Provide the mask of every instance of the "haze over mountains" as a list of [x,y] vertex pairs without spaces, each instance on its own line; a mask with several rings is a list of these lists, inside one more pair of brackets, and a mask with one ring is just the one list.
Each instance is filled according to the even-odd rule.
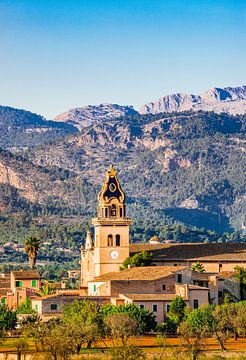
[[[0,152],[0,233],[5,241],[12,238],[22,239],[32,229],[37,228],[48,236],[61,236],[64,242],[64,234],[71,232],[75,223],[87,226],[88,220],[96,211],[97,194],[108,166],[111,161],[119,171],[119,176],[127,196],[129,215],[134,217],[132,240],[146,239],[145,233],[160,232],[164,224],[178,222],[191,226],[201,227],[219,232],[241,230],[245,227],[246,201],[245,179],[246,157],[246,115],[219,114],[211,112],[188,110],[181,112],[181,105],[172,114],[168,112],[140,114],[131,107],[111,104],[72,109],[63,114],[55,121],[48,121],[38,115],[4,106],[0,107],[0,148],[5,149]],[[245,87],[207,92],[206,101],[218,107],[232,102],[242,113],[245,103]],[[81,241],[81,233],[74,230],[72,241]],[[66,230],[56,230],[62,223]]]

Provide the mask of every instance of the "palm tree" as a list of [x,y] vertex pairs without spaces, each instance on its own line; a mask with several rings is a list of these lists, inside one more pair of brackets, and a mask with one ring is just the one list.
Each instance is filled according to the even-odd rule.
[[36,263],[37,255],[40,245],[41,240],[34,236],[31,236],[27,238],[25,242],[25,250],[28,255],[29,259],[29,264],[32,270],[33,269],[34,269]]
[[199,273],[204,273],[205,271],[205,269],[203,265],[200,261],[197,261],[191,265],[190,269]]
[[47,281],[41,288],[38,292],[39,295],[41,296],[45,296],[49,295],[54,294],[56,293],[56,289],[51,286]]

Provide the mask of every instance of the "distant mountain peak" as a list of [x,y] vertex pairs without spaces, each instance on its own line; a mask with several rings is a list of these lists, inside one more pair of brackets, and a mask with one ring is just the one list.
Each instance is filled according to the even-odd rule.
[[222,88],[214,87],[199,95],[188,94],[184,93],[178,93],[170,95],[167,95],[156,100],[148,103],[143,106],[139,109],[140,114],[146,114],[151,113],[153,114],[162,112],[166,113],[171,112],[177,112],[191,110],[213,111],[217,113],[225,112],[233,115],[246,113],[246,86],[239,86],[237,87],[230,87]]
[[133,106],[125,106],[117,104],[103,103],[97,105],[88,105],[83,107],[79,107],[73,108],[67,111],[60,114],[54,118],[54,121],[62,121],[77,127],[80,130],[85,127],[93,124],[96,122],[101,122],[105,120],[108,120],[119,117],[124,116],[137,114],[138,112],[134,110]]

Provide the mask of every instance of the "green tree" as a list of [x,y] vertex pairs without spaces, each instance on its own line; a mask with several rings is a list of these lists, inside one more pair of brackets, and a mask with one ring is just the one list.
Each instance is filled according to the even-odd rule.
[[32,307],[32,303],[30,298],[28,296],[18,307],[16,311],[17,314],[36,314],[36,312]]
[[182,297],[182,296],[178,295],[170,304],[170,306],[168,315],[170,318],[173,317],[177,319],[179,323],[182,320],[185,314],[185,309],[186,305]]
[[153,254],[149,252],[145,251],[142,251],[142,252],[134,254],[135,255],[126,258],[122,264],[121,269],[121,270],[126,269],[130,266],[134,267],[151,266],[153,263]]
[[179,327],[179,333],[186,347],[188,352],[193,360],[197,359],[198,355],[203,349],[205,345],[206,337],[212,333],[213,329],[214,320],[212,315],[213,307],[211,306],[207,306],[205,307],[201,307],[198,309],[193,310],[187,313],[184,318]]
[[56,289],[52,287],[49,283],[50,282],[46,282],[41,288],[38,292],[39,295],[41,296],[45,296],[50,295],[56,293]]
[[29,236],[25,241],[25,250],[28,255],[29,259],[29,264],[32,270],[34,268],[36,264],[37,255],[40,248],[40,246],[41,240],[34,236]]
[[199,273],[204,273],[205,271],[205,269],[203,265],[200,261],[197,261],[191,265],[190,269]]
[[93,342],[101,335],[102,331],[102,323],[100,314],[98,308],[97,304],[91,301],[84,300],[82,301],[75,301],[71,304],[65,306],[63,310],[63,318],[64,324],[66,324],[73,338],[75,345],[77,354],[79,354],[81,348],[85,343],[89,348]]
[[126,346],[128,341],[129,337],[138,335],[138,325],[136,321],[132,319],[129,315],[121,313],[120,313],[118,314],[107,315],[105,319],[104,318],[105,329],[105,333],[111,338],[109,339],[113,339],[115,346],[120,341],[122,347]]
[[139,307],[133,304],[123,305],[119,305],[115,306],[110,304],[101,307],[100,311],[102,315],[103,319],[105,319],[108,315],[119,314],[125,314],[129,315],[132,319],[136,321],[138,325],[138,329],[140,333],[149,332],[155,329],[156,325],[155,316],[150,312],[146,309],[139,308]]
[[3,331],[7,330],[11,330],[15,328],[17,324],[17,318],[16,313],[15,311],[11,311],[6,305],[2,305],[1,307],[0,305],[0,330],[4,330]]
[[235,270],[235,279],[238,281],[240,289],[240,300],[245,300],[246,298],[246,269],[244,267],[236,266],[234,270]]

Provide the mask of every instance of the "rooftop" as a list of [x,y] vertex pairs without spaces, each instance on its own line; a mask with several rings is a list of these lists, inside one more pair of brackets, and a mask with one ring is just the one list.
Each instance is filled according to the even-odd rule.
[[[120,294],[121,297],[125,297],[134,301],[171,301],[175,299],[178,295],[174,293],[170,293],[168,294]],[[186,300],[188,299],[183,299]]]
[[185,268],[184,266],[149,266],[147,267],[134,267],[118,272],[113,272],[104,274],[100,276],[93,278],[95,279],[91,282],[105,281],[116,280],[114,281],[121,280],[126,280],[124,281],[133,280],[142,280],[149,281],[154,280],[171,275]]
[[130,244],[130,251],[131,255],[135,253],[143,251],[143,250],[152,252],[154,255],[154,260],[160,261],[171,260],[177,261],[182,260],[195,262],[196,260],[209,261],[246,261],[246,243],[176,243],[162,244],[137,243],[135,244]]
[[32,270],[21,270],[17,271],[12,271],[12,273],[14,277],[16,280],[21,279],[19,280],[26,279],[40,279],[40,275],[38,271]]

